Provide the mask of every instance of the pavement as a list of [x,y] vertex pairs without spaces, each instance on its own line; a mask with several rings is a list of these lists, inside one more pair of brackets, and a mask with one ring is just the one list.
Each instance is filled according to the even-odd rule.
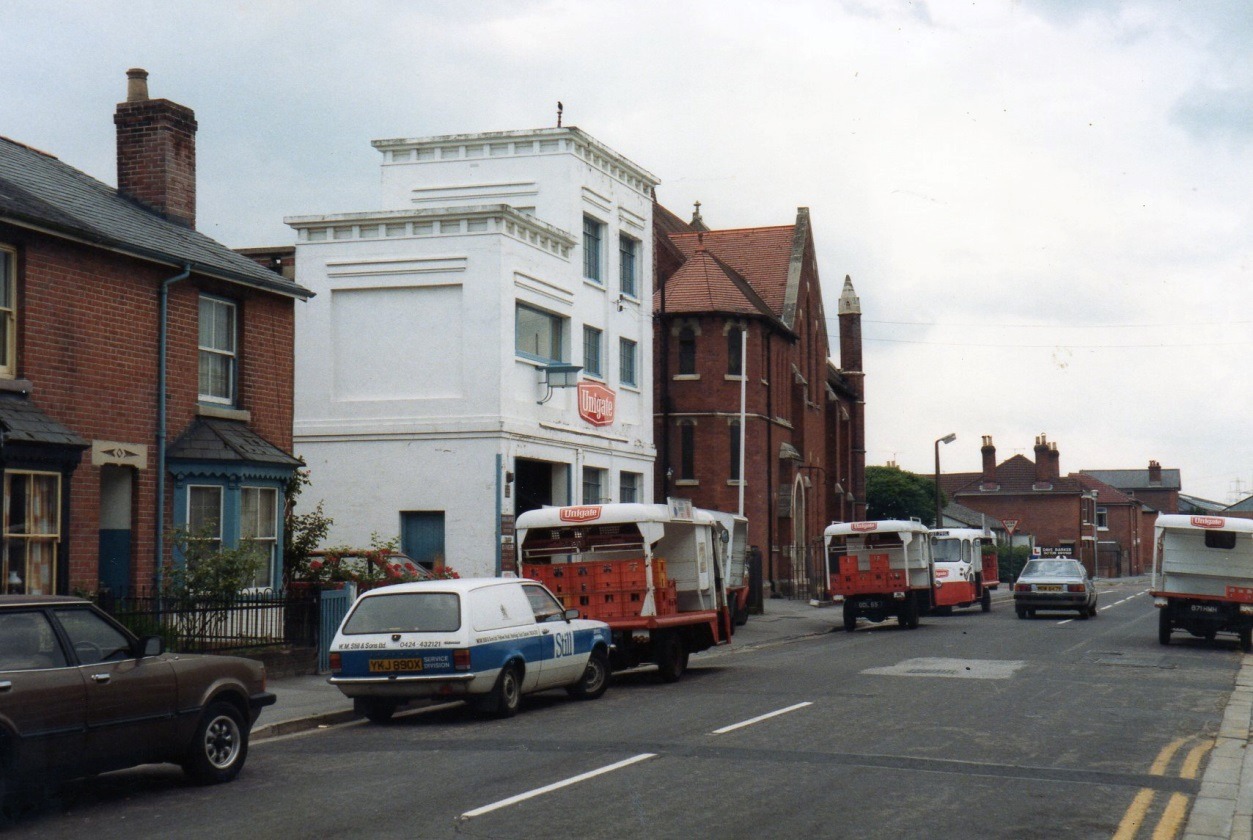
[[[1183,832],[1182,840],[1253,840],[1253,749],[1248,749],[1253,728],[1253,654],[1246,654],[1225,708],[1222,724]],[[327,682],[327,675],[309,675],[269,679],[269,689],[277,696],[277,702],[264,710],[252,733],[253,740],[267,739],[357,720],[350,701]],[[747,624],[737,628],[731,648],[716,648],[694,656],[695,662],[745,648],[776,644],[842,629],[842,611],[834,604],[785,599],[767,599],[763,614],[751,616]],[[1008,601],[1010,596],[1004,587],[995,595],[994,604]]]

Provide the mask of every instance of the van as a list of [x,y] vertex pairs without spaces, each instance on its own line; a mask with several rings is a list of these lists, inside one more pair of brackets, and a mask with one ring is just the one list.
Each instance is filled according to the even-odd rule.
[[521,695],[562,687],[578,699],[598,699],[608,687],[611,632],[606,623],[580,618],[578,610],[564,608],[560,601],[539,582],[521,579],[484,578],[422,581],[378,588],[360,595],[339,628],[330,648],[331,683],[352,700],[357,711],[375,722],[386,722],[401,705],[415,700],[461,699],[490,715],[508,718],[518,711]]

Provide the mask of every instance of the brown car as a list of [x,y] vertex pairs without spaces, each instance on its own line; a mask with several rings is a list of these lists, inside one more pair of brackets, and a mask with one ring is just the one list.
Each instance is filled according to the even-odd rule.
[[86,600],[61,596],[0,596],[0,800],[52,779],[82,776],[156,762],[176,762],[196,782],[209,784],[233,780],[245,763],[250,729],[263,707],[272,704],[276,696],[266,691],[265,669],[260,663],[237,657],[165,653],[161,637],[138,638]]

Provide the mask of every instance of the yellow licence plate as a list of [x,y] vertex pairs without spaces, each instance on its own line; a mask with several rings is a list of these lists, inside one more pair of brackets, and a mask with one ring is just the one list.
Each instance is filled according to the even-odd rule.
[[369,662],[369,673],[390,673],[406,671],[421,671],[423,666],[423,660],[419,658],[394,658],[390,659],[374,659]]
[[1062,591],[1062,587],[1059,585],[1036,585],[1036,591],[1047,592],[1058,592]]

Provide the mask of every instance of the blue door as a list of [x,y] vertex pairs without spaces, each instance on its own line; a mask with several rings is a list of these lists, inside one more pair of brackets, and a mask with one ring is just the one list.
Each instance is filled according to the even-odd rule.
[[401,550],[409,557],[427,568],[433,567],[437,558],[444,558],[445,548],[445,513],[441,511],[411,511],[401,513]]

